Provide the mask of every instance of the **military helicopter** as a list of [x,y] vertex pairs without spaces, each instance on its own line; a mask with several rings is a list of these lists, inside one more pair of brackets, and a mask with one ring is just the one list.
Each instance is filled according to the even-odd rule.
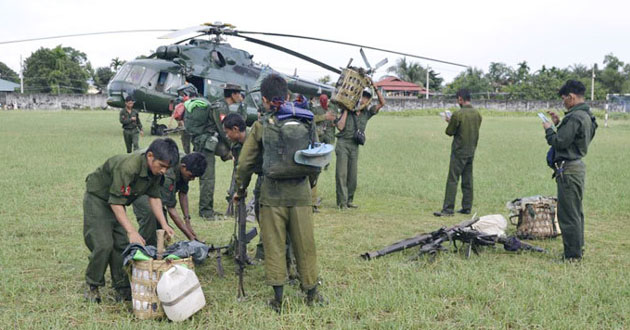
[[[132,60],[123,65],[109,83],[107,89],[108,95],[107,104],[113,107],[125,108],[125,96],[132,95],[136,100],[134,107],[142,111],[154,114],[150,133],[162,136],[167,125],[159,124],[158,120],[171,115],[173,101],[178,97],[177,89],[186,83],[194,85],[201,95],[212,101],[223,97],[222,86],[226,83],[239,84],[246,92],[245,102],[249,123],[256,119],[261,97],[258,88],[261,80],[268,74],[277,73],[285,77],[292,92],[302,94],[308,97],[324,93],[330,96],[334,90],[332,86],[299,78],[296,74],[292,76],[280,73],[267,66],[260,65],[252,61],[253,55],[244,50],[235,48],[225,41],[225,36],[236,37],[295,56],[337,74],[342,72],[341,68],[336,68],[306,55],[273,43],[252,37],[252,35],[262,35],[303,39],[359,47],[369,75],[386,63],[386,59],[372,67],[367,60],[363,48],[464,67],[465,65],[422,56],[340,41],[288,34],[237,30],[235,26],[219,22],[208,23],[179,30],[158,30],[156,31],[172,31],[160,39],[172,39],[195,34],[172,44],[158,47],[155,52],[146,58]],[[7,43],[98,34],[140,32],[132,30],[126,31],[100,32],[2,42]]]

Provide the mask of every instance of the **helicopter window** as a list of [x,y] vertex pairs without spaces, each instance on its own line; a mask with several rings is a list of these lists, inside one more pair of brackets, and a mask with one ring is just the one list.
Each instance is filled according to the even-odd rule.
[[158,76],[157,72],[149,68],[145,68],[145,72],[143,76],[142,80],[140,84],[143,86],[147,86],[150,87],[154,86],[158,78]]
[[131,68],[131,65],[127,64],[124,64],[119,70],[116,74],[113,80],[124,80],[128,74]]
[[161,71],[163,72],[160,72],[157,83],[158,86],[162,86],[164,85],[166,81],[168,76],[168,72],[167,72]]
[[182,75],[178,74],[169,73],[167,79],[165,83],[164,90],[166,91],[170,91],[175,92],[178,87],[184,84],[183,83]]
[[133,83],[135,84],[139,84],[141,80],[146,68],[142,66],[139,66],[135,65],[137,66],[132,66],[132,67],[129,74],[125,80],[127,82]]
[[212,61],[220,67],[222,67],[226,65],[226,61],[223,55],[219,52],[215,50],[214,49],[211,53]]

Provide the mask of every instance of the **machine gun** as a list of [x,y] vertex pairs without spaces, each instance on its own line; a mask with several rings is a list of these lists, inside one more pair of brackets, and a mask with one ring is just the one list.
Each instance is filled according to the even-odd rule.
[[457,225],[447,228],[443,227],[433,232],[422,234],[412,238],[402,240],[380,250],[365,253],[360,256],[366,260],[370,260],[420,245],[423,247],[432,244],[430,243],[438,244],[434,246],[439,246],[444,241],[444,237],[449,237],[458,228],[464,228],[470,226],[479,220],[479,218],[473,216],[472,219],[464,221]]
[[[448,251],[443,245],[444,242],[452,242],[456,252],[465,247],[466,247],[465,255],[468,259],[473,251],[477,255],[480,246],[495,246],[496,242],[502,244],[507,251],[518,251],[523,250],[541,252],[547,252],[543,249],[526,243],[519,240],[514,236],[508,237],[500,237],[496,235],[491,235],[471,229],[471,226],[480,219],[474,217],[470,220],[467,220],[457,225],[447,228],[443,227],[435,231],[397,242],[383,249],[361,255],[366,260],[377,258],[395,252],[407,249],[412,247],[419,246],[418,254],[412,258],[414,260],[427,255],[433,260],[440,251]],[[458,247],[457,241],[461,243]]]

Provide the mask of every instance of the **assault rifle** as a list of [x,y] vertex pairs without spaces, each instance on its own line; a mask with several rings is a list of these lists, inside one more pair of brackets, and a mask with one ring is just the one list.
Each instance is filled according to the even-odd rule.
[[230,217],[234,216],[234,212],[233,197],[236,191],[236,166],[234,166],[232,173],[231,181],[229,189],[228,189],[226,198],[228,205],[225,214],[226,216]]
[[245,197],[247,196],[240,196],[237,207],[237,224],[238,228],[235,260],[238,266],[237,273],[239,278],[238,291],[238,298],[243,300],[246,296],[243,283],[244,272],[246,265],[250,263],[247,253],[247,245],[257,234],[256,228],[254,228],[248,232],[246,232],[246,219],[247,215]]

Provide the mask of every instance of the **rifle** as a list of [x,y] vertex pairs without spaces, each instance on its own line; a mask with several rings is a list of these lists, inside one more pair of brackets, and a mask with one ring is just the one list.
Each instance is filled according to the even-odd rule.
[[257,230],[254,226],[249,232],[246,232],[246,221],[247,213],[246,209],[245,196],[240,196],[237,207],[237,221],[238,225],[237,242],[237,248],[235,261],[238,265],[237,273],[239,278],[238,291],[238,298],[243,300],[246,296],[243,281],[245,266],[250,263],[247,254],[247,245],[257,234]]
[[479,246],[495,246],[496,243],[502,244],[505,250],[515,252],[522,250],[527,251],[533,251],[543,253],[547,253],[544,249],[521,241],[514,236],[504,237],[500,237],[496,235],[490,235],[471,229],[462,228],[462,229],[456,231],[452,238],[456,250],[459,250],[456,242],[460,241],[463,245],[468,243],[468,247],[465,253],[466,258],[469,258],[472,252],[478,255]]
[[[413,247],[420,245],[424,246],[437,240],[444,235],[449,235],[457,228],[463,228],[471,226],[480,219],[474,216],[472,219],[464,221],[457,225],[447,228],[443,227],[433,232],[422,234],[412,238],[402,240],[395,243],[380,250],[365,253],[360,256],[366,260],[370,260]],[[442,239],[440,243],[444,240]]]
[[231,183],[229,189],[228,189],[226,198],[228,205],[226,210],[225,215],[229,217],[234,216],[234,212],[233,197],[236,191],[236,169],[237,169],[236,165],[235,165],[232,172]]

